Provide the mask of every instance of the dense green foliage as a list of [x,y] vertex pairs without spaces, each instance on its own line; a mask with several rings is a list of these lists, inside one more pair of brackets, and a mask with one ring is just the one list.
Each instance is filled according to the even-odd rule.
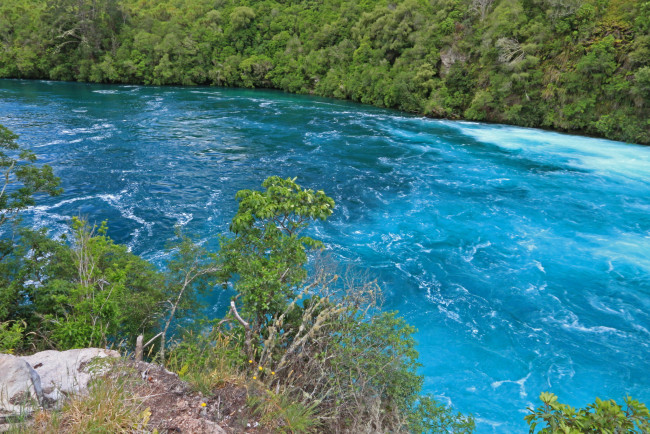
[[[16,135],[0,125],[0,167],[4,180],[0,193],[0,351],[25,351],[29,349],[56,348],[60,349],[131,344],[139,333],[149,337],[159,329],[161,319],[170,310],[164,302],[179,292],[174,276],[188,251],[181,248],[170,263],[169,272],[164,274],[157,270],[152,264],[129,252],[126,246],[116,244],[108,237],[106,223],[92,227],[85,221],[73,217],[69,233],[58,239],[50,239],[45,229],[36,231],[21,225],[19,212],[32,205],[39,194],[56,195],[60,193],[59,180],[48,165],[37,165],[35,154],[18,144]],[[178,307],[192,313],[196,308],[192,291],[187,291],[190,297],[185,297]]]
[[[223,238],[220,254],[223,261],[222,278],[239,293],[231,305],[233,327],[223,331],[241,344],[252,367],[253,378],[264,382],[270,390],[283,390],[283,395],[313,411],[318,420],[325,420],[332,431],[359,432],[368,427],[374,432],[396,432],[426,426],[426,420],[434,420],[441,425],[442,415],[448,416],[448,427],[455,432],[470,432],[474,425],[473,419],[452,414],[448,408],[427,405],[434,399],[426,396],[423,406],[419,400],[424,378],[417,374],[417,353],[413,336],[415,329],[395,314],[380,311],[377,298],[381,291],[375,284],[364,282],[339,284],[339,277],[334,270],[321,264],[313,264],[311,276],[307,274],[308,253],[323,247],[322,243],[300,233],[313,221],[327,219],[334,210],[334,201],[323,192],[304,189],[293,180],[270,176],[262,185],[265,191],[243,190],[238,192],[239,208],[231,223],[232,236]],[[236,308],[241,298],[241,309]]]
[[152,265],[127,250],[126,246],[115,244],[106,234],[106,225],[94,229],[82,220],[74,219],[69,237],[56,240],[48,238],[44,232],[21,229],[14,251],[2,261],[14,261],[15,267],[2,274],[2,278],[10,284],[1,287],[0,322],[9,321],[19,322],[25,325],[25,338],[21,348],[57,348],[61,349],[116,345],[127,342],[131,344],[139,333],[150,334],[158,327],[161,310],[159,306],[165,295],[162,276]]
[[[611,400],[601,400],[597,398],[595,402],[581,409],[576,409],[565,404],[559,403],[557,396],[551,393],[543,393],[539,396],[543,404],[535,409],[528,409],[532,413],[524,417],[530,425],[530,432],[574,434],[589,433],[645,433],[650,432],[650,412],[644,404],[627,397],[625,401],[625,408]],[[542,429],[536,432],[537,427]]]
[[55,177],[49,165],[39,166],[35,165],[36,157],[34,153],[18,144],[16,140],[19,137],[0,124],[0,171],[2,175],[2,181],[0,187],[0,229],[16,218],[18,212],[34,204],[34,195],[42,193],[54,196],[60,194],[59,179]]
[[235,236],[223,240],[220,253],[224,259],[223,275],[226,281],[236,275],[235,290],[243,296],[244,309],[252,315],[256,325],[263,323],[268,316],[285,308],[295,294],[295,287],[304,281],[307,276],[305,266],[307,262],[307,248],[323,247],[321,243],[307,236],[300,236],[301,231],[305,229],[310,221],[316,219],[326,219],[333,211],[334,201],[321,191],[304,190],[292,180],[270,177],[262,185],[266,191],[243,190],[237,193],[236,197],[240,202],[238,211],[232,221],[231,230]]
[[436,117],[461,118],[576,131],[632,142],[650,144],[650,3],[646,0],[306,0],[107,0],[8,0],[0,4],[0,77],[42,78],[110,83],[176,84],[263,87],[342,98]]

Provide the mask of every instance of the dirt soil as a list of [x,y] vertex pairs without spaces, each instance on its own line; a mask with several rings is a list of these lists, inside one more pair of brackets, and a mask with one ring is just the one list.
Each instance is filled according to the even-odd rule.
[[145,384],[143,393],[147,397],[142,406],[150,408],[151,417],[147,428],[151,430],[157,429],[159,433],[263,433],[271,432],[258,426],[259,422],[251,413],[246,404],[247,392],[245,387],[232,384],[227,384],[217,389],[209,396],[205,396],[199,392],[193,392],[188,383],[179,379],[178,375],[170,372],[158,365],[142,362],[134,363],[134,366],[140,374]]

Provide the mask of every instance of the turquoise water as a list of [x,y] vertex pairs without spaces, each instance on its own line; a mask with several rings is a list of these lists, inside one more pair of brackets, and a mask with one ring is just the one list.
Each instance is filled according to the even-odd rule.
[[[333,218],[313,229],[339,259],[366,267],[384,283],[390,309],[397,309],[416,326],[427,391],[477,417],[480,432],[525,432],[525,407],[536,405],[539,392],[553,390],[564,402],[581,406],[599,397],[620,399],[628,393],[650,403],[650,148],[524,128],[425,119],[349,103],[273,92],[206,88],[155,88],[0,80],[0,123],[16,131],[62,178],[65,195],[44,201],[27,212],[28,222],[61,233],[72,215],[83,214],[97,221],[108,218],[111,236],[157,264],[164,262],[164,244],[179,223],[211,244],[235,212],[234,193],[241,188],[256,188],[268,175],[297,176],[301,185],[323,189],[337,201]],[[217,290],[212,300],[219,313],[228,296]]]

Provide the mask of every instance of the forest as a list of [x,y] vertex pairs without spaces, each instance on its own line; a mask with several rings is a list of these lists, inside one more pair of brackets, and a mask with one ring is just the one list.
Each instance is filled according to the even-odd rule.
[[339,98],[440,118],[493,122],[589,134],[633,143],[650,144],[650,2],[643,0],[298,0],[294,1],[252,0],[11,0],[0,4],[0,77],[156,85],[203,85],[274,88],[290,92]]

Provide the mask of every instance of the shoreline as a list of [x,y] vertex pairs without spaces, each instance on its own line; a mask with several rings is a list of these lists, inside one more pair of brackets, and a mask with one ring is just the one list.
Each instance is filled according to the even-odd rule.
[[613,139],[605,136],[592,134],[583,130],[570,130],[541,126],[528,126],[511,123],[506,123],[497,121],[483,120],[478,121],[465,118],[453,118],[437,117],[425,114],[406,111],[396,108],[378,106],[348,99],[320,95],[313,93],[295,93],[276,88],[268,87],[243,87],[212,85],[208,84],[187,85],[179,84],[157,85],[138,83],[101,83],[86,81],[72,81],[37,78],[7,77],[0,77],[0,80],[61,83],[67,83],[98,86],[114,86],[154,88],[204,89],[224,89],[277,92],[283,94],[293,96],[302,96],[349,103],[366,107],[371,107],[382,110],[394,111],[402,115],[412,116],[417,118],[455,122],[463,122],[498,126],[498,125],[528,129],[540,130],[565,135],[571,135],[604,140],[615,142],[627,145],[647,147],[650,146],[650,142],[646,143],[637,143]]

